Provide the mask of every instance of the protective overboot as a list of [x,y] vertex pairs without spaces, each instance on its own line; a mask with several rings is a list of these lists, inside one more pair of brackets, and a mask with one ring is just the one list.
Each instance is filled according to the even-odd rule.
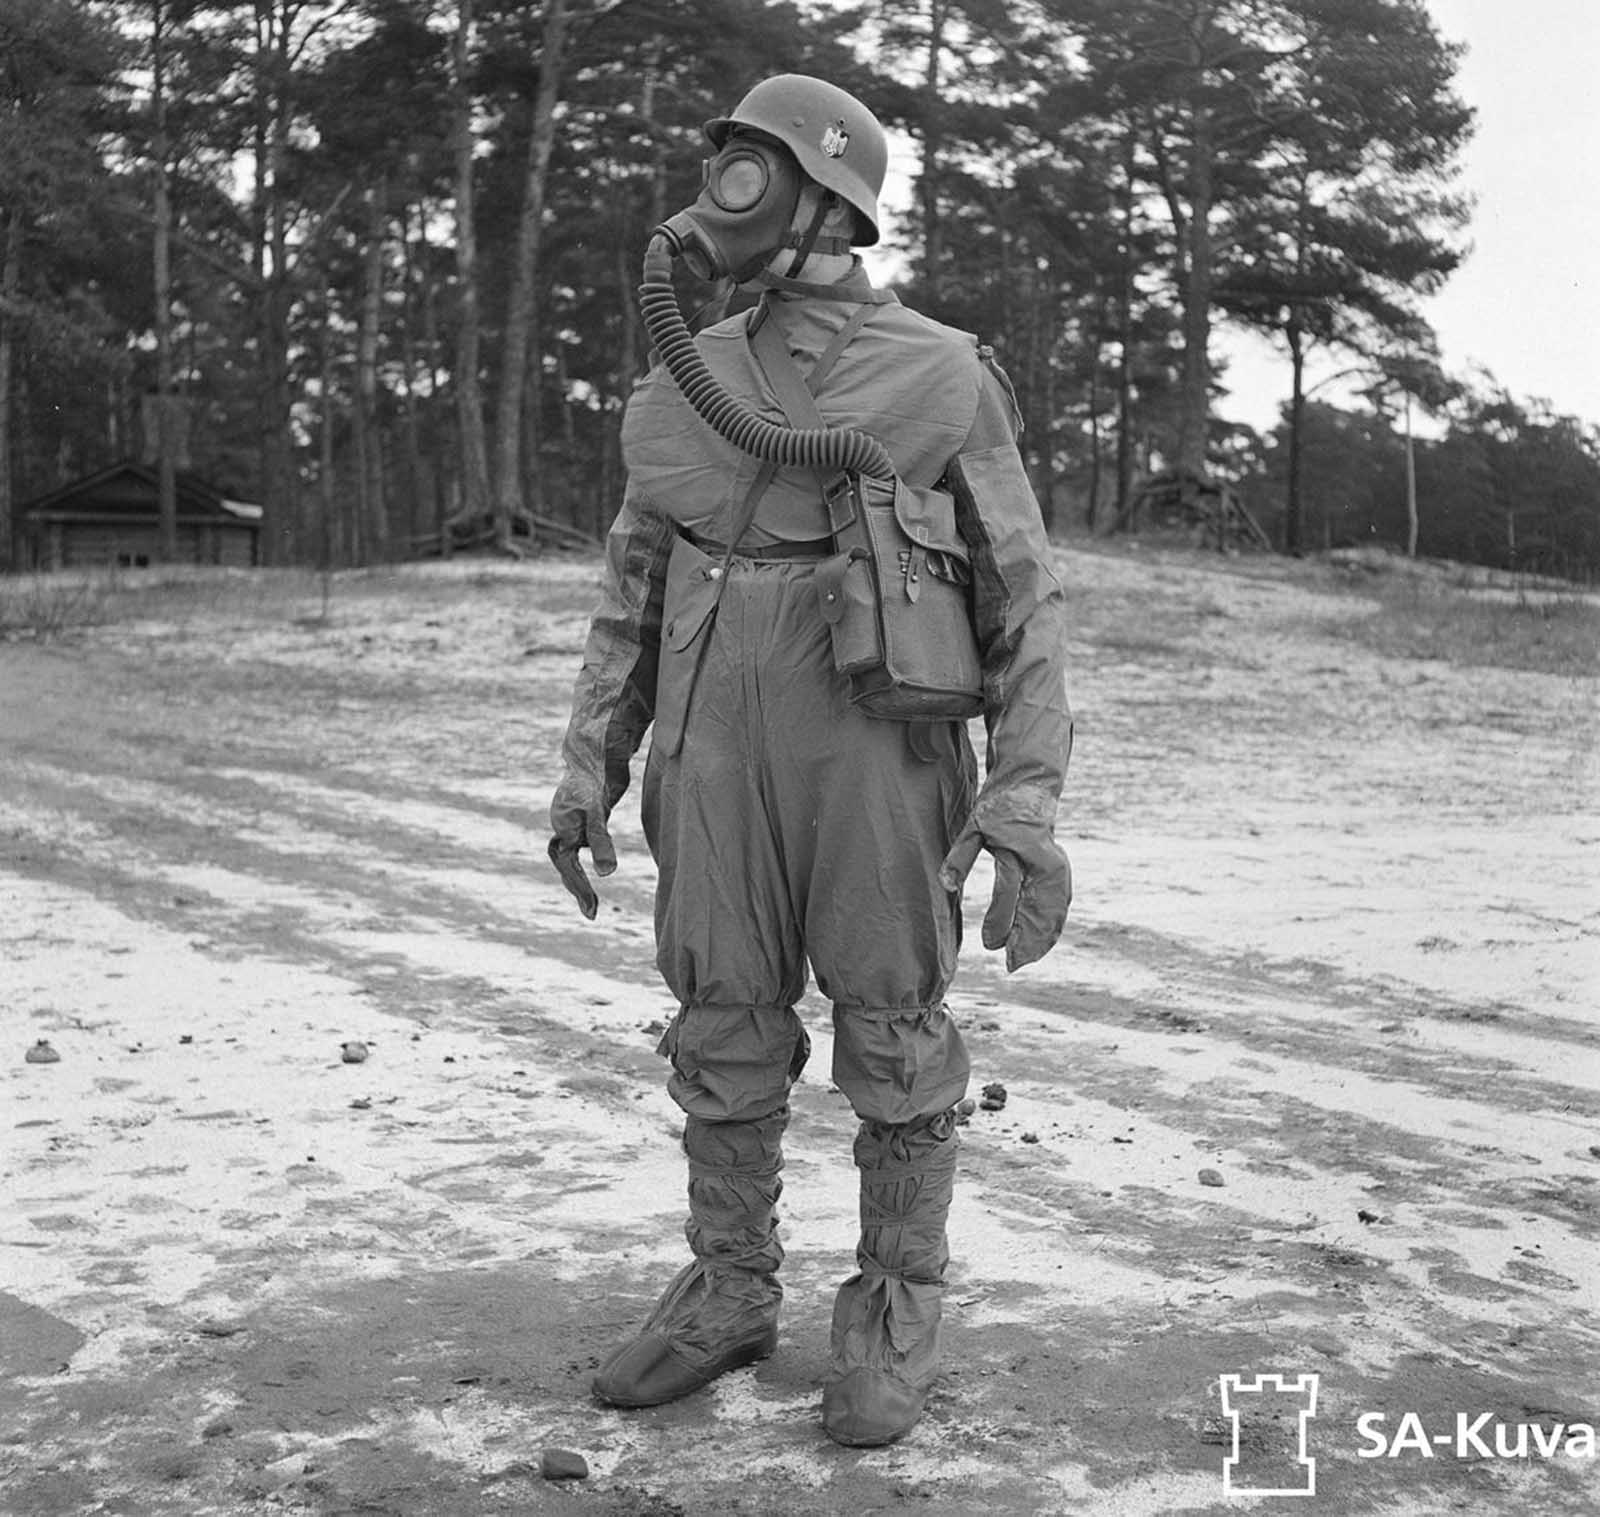
[[591,1386],[597,1399],[615,1406],[637,1408],[665,1403],[697,1391],[725,1372],[769,1356],[775,1348],[782,1289],[776,1276],[784,1254],[776,1235],[775,1208],[781,1189],[781,1138],[787,1119],[787,1108],[753,1122],[712,1123],[690,1116],[684,1129],[684,1147],[689,1163],[689,1217],[685,1231],[694,1258],[667,1287],[638,1336],[615,1351],[601,1367]]
[[914,1427],[937,1374],[942,1295],[949,1256],[946,1231],[958,1146],[953,1111],[900,1126],[863,1121],[855,1143],[855,1161],[861,1172],[861,1234],[857,1252],[858,1271],[841,1286],[836,1302],[832,1327],[830,1374],[823,1394],[823,1423],[833,1441],[850,1446],[875,1446],[893,1442]]

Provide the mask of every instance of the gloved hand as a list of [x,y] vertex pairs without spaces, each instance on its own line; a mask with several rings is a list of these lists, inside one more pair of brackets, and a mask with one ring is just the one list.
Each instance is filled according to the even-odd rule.
[[995,859],[995,881],[990,905],[982,925],[981,939],[985,949],[1006,949],[1006,968],[1010,973],[1043,957],[1053,947],[1063,930],[1072,895],[1070,863],[1064,851],[1055,841],[1048,826],[1035,821],[988,819],[981,821],[975,816],[957,837],[939,871],[940,882],[947,891],[959,892],[980,851],[986,848]]
[[597,915],[598,897],[578,858],[579,848],[589,847],[596,872],[602,877],[610,875],[618,866],[615,850],[606,825],[606,810],[599,786],[570,772],[563,777],[551,802],[550,817],[553,832],[547,852],[568,891],[574,896],[584,916],[591,920]]

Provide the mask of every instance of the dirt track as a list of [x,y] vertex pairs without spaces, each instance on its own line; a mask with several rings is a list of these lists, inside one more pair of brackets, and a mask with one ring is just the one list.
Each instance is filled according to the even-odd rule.
[[[843,1513],[1223,1513],[1223,1374],[1318,1374],[1315,1497],[1261,1502],[1314,1513],[1588,1513],[1600,1508],[1600,1469],[1592,1453],[1503,1459],[1444,1444],[1365,1459],[1358,1415],[1417,1413],[1431,1438],[1487,1411],[1482,1437],[1600,1422],[1600,1002],[1596,678],[1402,656],[1361,631],[1375,606],[1321,568],[1152,553],[1069,550],[1079,748],[1062,821],[1079,893],[1064,947],[1012,979],[971,940],[954,996],[982,1083],[1004,1082],[1009,1104],[970,1122],[955,1213],[946,1378],[916,1434],[890,1451],[836,1450],[815,1421],[829,1303],[854,1239],[849,1110],[828,1084],[826,1007],[803,1006],[817,1046],[796,1102],[783,1206],[789,1307],[777,1356],[676,1407],[622,1415],[587,1400],[588,1373],[681,1259],[681,1161],[653,1042],[671,1009],[652,969],[649,866],[629,796],[599,924],[582,923],[542,861],[542,823],[595,564],[456,565],[336,580],[326,611],[315,579],[263,574],[117,594],[117,620],[54,642],[0,644],[0,1512],[153,1514]],[[1246,1414],[1240,1484],[1296,1467],[1292,1409]],[[582,1452],[590,1478],[562,1486],[539,1477],[544,1449]],[[44,1038],[60,1062],[23,1062]]]

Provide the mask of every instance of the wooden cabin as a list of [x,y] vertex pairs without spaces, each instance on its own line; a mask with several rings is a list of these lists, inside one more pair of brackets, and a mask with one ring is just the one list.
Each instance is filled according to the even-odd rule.
[[[24,571],[148,566],[161,561],[157,469],[152,463],[120,463],[21,504],[16,509],[17,567]],[[252,568],[260,562],[261,506],[233,499],[191,471],[177,473],[177,562]]]

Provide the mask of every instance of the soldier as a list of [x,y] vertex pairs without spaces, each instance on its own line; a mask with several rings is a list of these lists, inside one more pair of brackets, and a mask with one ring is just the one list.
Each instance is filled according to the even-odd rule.
[[834,1441],[858,1447],[890,1443],[915,1425],[935,1377],[957,1136],[955,1108],[968,1089],[969,1059],[944,997],[957,963],[961,886],[981,849],[994,855],[996,886],[981,936],[1014,970],[1046,954],[1063,929],[1071,894],[1069,864],[1052,831],[1072,738],[1064,681],[1064,608],[1041,518],[1015,444],[1017,417],[1008,381],[974,338],[914,313],[871,283],[851,247],[875,244],[887,146],[880,124],[855,97],[819,79],[787,74],[767,79],[704,130],[714,150],[702,195],[657,232],[703,279],[720,276],[761,297],[758,305],[702,331],[692,345],[722,390],[779,427],[787,414],[751,344],[760,322],[773,323],[829,428],[854,428],[879,440],[907,485],[947,491],[970,570],[970,610],[979,655],[988,758],[982,785],[964,721],[887,721],[863,711],[835,664],[815,578],[836,550],[816,469],[759,462],[707,421],[660,365],[634,390],[622,429],[628,488],[608,541],[603,595],[590,627],[552,809],[551,856],[588,917],[597,899],[577,856],[587,846],[600,876],[617,867],[606,821],[630,782],[630,761],[654,721],[640,805],[657,872],[657,963],[680,1008],[662,1041],[672,1096],[685,1113],[691,1260],[670,1284],[640,1332],[604,1361],[593,1390],[605,1404],[636,1408],[674,1400],[774,1351],[781,1291],[775,1215],[790,1092],[810,1053],[795,1007],[811,971],[833,1007],[833,1078],[858,1117],[861,1231],[856,1265],[836,1301],[822,1421]]

